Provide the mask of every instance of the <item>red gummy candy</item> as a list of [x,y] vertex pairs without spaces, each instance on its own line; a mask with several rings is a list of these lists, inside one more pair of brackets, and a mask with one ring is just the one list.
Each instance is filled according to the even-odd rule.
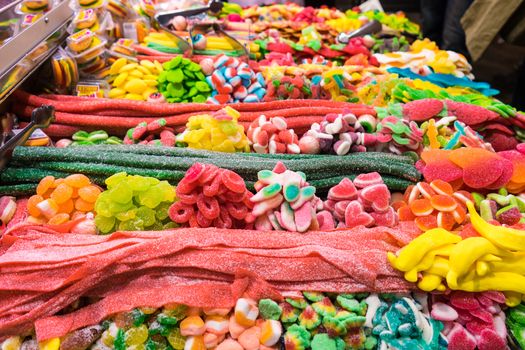
[[200,177],[204,172],[206,166],[199,162],[195,163],[187,170],[183,179],[189,184],[191,184],[198,181]]
[[379,184],[383,184],[383,182],[382,178],[380,174],[376,172],[373,172],[365,174],[360,174],[354,179],[353,184],[358,188],[363,188],[374,185]]
[[351,180],[347,178],[343,178],[340,183],[331,188],[328,193],[328,200],[354,200],[357,196],[357,190]]
[[203,185],[212,182],[219,170],[220,169],[216,166],[212,164],[206,164],[205,166],[204,173],[200,176],[199,180],[199,184]]
[[219,217],[220,211],[219,203],[215,197],[208,197],[202,194],[200,194],[197,201],[198,213],[202,213],[205,218],[209,220],[213,220],[218,217]]
[[453,350],[474,350],[476,347],[476,340],[474,336],[467,331],[464,327],[457,323],[456,322],[454,326],[447,336],[448,342],[448,349]]
[[470,311],[473,316],[488,324],[492,324],[493,319],[491,313],[481,308],[473,310]]
[[467,310],[474,310],[480,308],[480,305],[477,299],[475,298],[473,293],[466,292],[462,291],[453,291],[450,296],[450,301],[451,305],[457,308]]
[[494,120],[499,118],[499,114],[482,107],[471,104],[466,103],[447,100],[446,103],[449,116],[450,115],[456,116],[458,121],[462,122],[469,126],[476,125],[480,124],[487,121]]
[[196,215],[196,220],[199,227],[203,228],[210,227],[212,223],[212,220],[208,219],[204,214],[203,212],[199,210]]
[[427,99],[411,101],[403,105],[403,115],[412,121],[425,121],[433,117],[438,115],[443,109],[444,105],[442,101],[435,99],[427,98]]
[[172,204],[169,209],[168,214],[171,220],[177,223],[182,224],[188,222],[190,219],[194,214],[193,206],[189,205],[187,205],[179,201]]
[[501,304],[505,303],[506,299],[504,294],[502,292],[496,291],[486,291],[482,293],[482,295],[496,302]]
[[362,225],[366,227],[372,226],[374,223],[374,218],[369,214],[364,211],[362,205],[357,201],[353,201],[348,204],[345,213],[345,224],[347,228],[352,228],[357,226]]
[[389,208],[389,204],[391,196],[387,186],[383,184],[377,184],[375,185],[369,186],[361,190],[358,195],[366,204],[366,202],[370,203],[373,209],[378,212],[386,212]]
[[475,336],[477,337],[481,335],[482,331],[486,329],[490,329],[492,326],[492,320],[491,323],[487,323],[474,318],[474,319],[465,323],[465,326],[467,330]]
[[389,207],[387,211],[383,213],[381,213],[371,212],[370,215],[374,218],[375,222],[375,225],[380,226],[391,227],[395,226],[396,223],[398,218],[393,208]]
[[247,214],[247,209],[245,205],[241,203],[228,203],[227,202],[226,207],[230,216],[234,218],[234,219],[241,220],[245,218]]
[[340,215],[340,216],[344,216],[345,214],[346,208],[351,201],[343,200],[342,201],[338,201],[335,205],[334,209],[336,213]]
[[478,340],[478,350],[485,350],[504,349],[507,347],[506,340],[501,338],[494,330],[490,329],[484,329],[481,334]]
[[431,150],[426,150],[421,153],[421,158],[425,165],[422,170],[424,176],[427,181],[430,182],[437,179],[440,179],[449,183],[463,177],[463,172],[462,168],[450,161],[449,157],[452,151],[437,149],[429,149]]
[[226,192],[220,195],[219,197],[222,201],[227,202],[233,202],[235,203],[242,202],[245,197],[245,194],[243,193],[238,193],[230,191],[226,191]]
[[222,181],[221,180],[221,176],[220,171],[215,177],[211,183],[208,183],[203,186],[203,193],[204,195],[209,197],[213,197],[217,195],[221,186]]
[[188,194],[183,194],[177,191],[177,197],[182,203],[191,205],[197,203],[198,195],[197,191],[195,190]]
[[246,186],[241,176],[236,173],[232,171],[227,170],[223,170],[221,174],[221,178],[222,182],[225,186],[227,188],[231,191],[238,193],[244,193],[246,190]]
[[187,181],[185,177],[177,184],[176,190],[177,196],[186,194],[190,194],[198,185],[198,182],[193,182],[191,183]]

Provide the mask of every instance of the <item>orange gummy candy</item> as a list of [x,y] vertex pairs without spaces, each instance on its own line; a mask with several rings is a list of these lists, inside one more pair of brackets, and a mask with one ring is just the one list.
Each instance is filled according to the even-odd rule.
[[448,195],[452,195],[454,191],[453,190],[452,186],[447,182],[440,179],[436,179],[430,183],[430,187],[438,194]]
[[456,209],[452,212],[453,217],[457,224],[462,224],[464,221],[466,217],[467,213],[466,209],[462,205],[458,205]]
[[65,178],[65,183],[69,185],[70,186],[79,188],[83,187],[88,186],[91,184],[90,179],[86,176],[82,174],[74,174]]
[[417,217],[415,220],[416,226],[422,231],[427,231],[434,228],[437,228],[437,219],[435,215],[429,215],[427,216],[421,217]]
[[78,192],[79,188],[73,187],[73,191],[71,197],[73,199],[77,198],[79,197]]
[[54,187],[55,178],[52,176],[45,176],[39,183],[37,186],[36,190],[36,194],[41,196],[45,194],[50,188],[54,188],[55,186]]
[[88,202],[81,198],[77,198],[75,201],[75,209],[79,211],[86,212],[92,211],[94,207],[94,203],[92,202]]
[[69,214],[64,213],[60,213],[58,214],[57,214],[50,219],[49,218],[48,224],[57,225],[63,224],[64,223],[68,221],[70,217],[69,218]]
[[66,201],[71,198],[73,191],[72,187],[71,187],[65,183],[60,183],[54,190],[51,194],[51,198],[58,204],[64,203]]
[[37,204],[37,206],[41,213],[49,219],[58,213],[58,204],[51,198],[47,199],[46,199],[41,202]]
[[432,207],[433,207],[437,210],[447,212],[451,212],[455,210],[457,206],[457,202],[456,201],[452,196],[446,195],[434,195],[430,200]]
[[426,199],[430,199],[432,196],[436,194],[435,192],[428,183],[424,182],[420,182],[416,184],[420,192]]
[[37,206],[37,204],[43,201],[45,199],[40,195],[33,195],[28,199],[27,204],[27,209],[30,215],[36,218],[40,216],[41,214],[40,210]]
[[438,227],[442,228],[449,231],[453,229],[453,228],[456,223],[455,219],[452,213],[448,212],[439,212],[437,216],[437,223]]
[[413,220],[417,217],[412,213],[412,211],[408,205],[406,205],[401,207],[397,210],[398,218],[399,216],[399,221],[415,221]]
[[75,208],[75,206],[73,200],[74,199],[69,199],[59,205],[59,212],[62,213],[71,214]]
[[410,204],[410,208],[415,216],[421,217],[424,216],[430,215],[434,211],[434,207],[431,204],[430,200],[426,199],[419,199],[412,201]]
[[88,202],[95,203],[101,191],[97,186],[91,185],[89,186],[83,187],[78,190],[78,194],[80,198]]

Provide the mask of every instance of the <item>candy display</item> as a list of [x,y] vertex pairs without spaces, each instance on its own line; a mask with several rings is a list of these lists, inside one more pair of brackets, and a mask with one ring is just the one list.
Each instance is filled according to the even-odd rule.
[[[472,67],[463,55],[443,49],[420,34],[419,26],[400,12],[392,14],[370,9],[370,1],[344,12],[331,8],[304,7],[292,3],[245,7],[230,3],[105,0],[78,0],[69,4],[74,12],[64,27],[61,48],[46,57],[45,69],[33,69],[29,80],[2,102],[0,186],[0,350],[351,350],[471,350],[518,349],[525,346],[525,269],[525,113],[497,99],[499,92],[486,82],[473,80]],[[44,1],[22,1],[17,7],[22,29],[42,20],[54,22],[51,13],[59,3]]]

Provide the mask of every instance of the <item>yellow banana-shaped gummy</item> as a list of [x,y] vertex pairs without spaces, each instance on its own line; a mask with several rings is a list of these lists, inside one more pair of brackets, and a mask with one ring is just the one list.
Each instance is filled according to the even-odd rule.
[[401,249],[398,255],[395,259],[391,256],[389,256],[389,260],[396,269],[406,272],[415,267],[429,251],[446,245],[456,243],[460,241],[461,237],[457,235],[440,228],[435,228],[424,233],[413,240],[406,246]]
[[490,224],[481,218],[480,216],[476,211],[473,203],[470,200],[467,205],[470,216],[471,222],[475,230],[482,236],[491,241],[494,245],[514,251],[525,251],[525,231],[502,226],[498,226]]
[[525,294],[525,276],[511,272],[494,272],[482,277],[466,278],[458,282],[457,287],[453,288],[449,285],[453,289],[461,290],[471,292],[479,292],[483,291],[496,290],[508,292],[516,292],[521,294]]
[[454,285],[457,284],[457,280],[466,274],[471,268],[475,268],[475,262],[480,258],[488,254],[497,254],[501,251],[487,239],[483,237],[470,237],[457,243],[452,250],[449,258],[450,270],[447,276],[447,283]]

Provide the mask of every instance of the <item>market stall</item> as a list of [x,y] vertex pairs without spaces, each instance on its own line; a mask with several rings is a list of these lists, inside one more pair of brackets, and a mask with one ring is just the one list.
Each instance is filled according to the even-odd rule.
[[119,0],[71,1],[21,0],[2,10],[0,81],[1,128],[0,213],[0,342],[2,350],[167,349],[267,350],[420,349],[518,349],[525,346],[525,226],[525,114],[497,99],[499,92],[485,82],[476,81],[467,58],[421,37],[418,25],[401,14],[355,8],[344,13],[335,9],[303,7],[294,4],[246,7],[213,1],[209,4]]

